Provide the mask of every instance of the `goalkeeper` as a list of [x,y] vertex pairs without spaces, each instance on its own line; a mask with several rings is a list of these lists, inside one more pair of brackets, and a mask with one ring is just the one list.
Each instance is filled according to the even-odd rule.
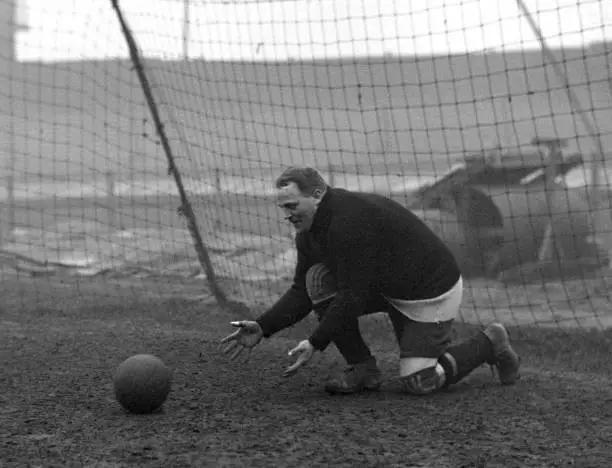
[[513,384],[519,377],[520,359],[510,344],[507,332],[501,324],[492,324],[464,342],[451,345],[451,328],[460,308],[463,289],[461,272],[450,250],[415,214],[387,197],[329,187],[316,170],[306,167],[290,167],[277,178],[278,203],[296,230],[297,263],[292,285],[273,306],[254,321],[232,322],[238,329],[220,341],[228,344],[224,351],[233,360],[244,351],[250,352],[261,340],[297,323],[314,310],[320,323],[313,333],[289,352],[297,361],[285,370],[284,376],[293,375],[310,360],[316,351],[324,351],[332,342],[348,364],[347,368],[324,386],[329,394],[346,394],[379,389],[382,379],[376,360],[360,333],[359,316],[384,311],[390,318],[400,350],[399,375],[403,388],[410,394],[425,395],[454,384],[485,363],[496,366],[501,384]]

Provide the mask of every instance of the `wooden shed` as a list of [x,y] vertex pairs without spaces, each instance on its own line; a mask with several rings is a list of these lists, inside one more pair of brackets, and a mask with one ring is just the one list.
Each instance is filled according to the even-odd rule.
[[[608,264],[608,253],[595,243],[586,187],[568,188],[564,182],[565,174],[584,163],[582,157],[577,154],[558,159],[554,165],[539,152],[531,154],[506,155],[497,161],[484,157],[470,157],[462,164],[456,166],[431,185],[421,188],[415,195],[411,208],[445,239],[463,268],[466,276],[482,276],[503,278],[510,280],[530,280],[522,276],[527,271],[537,271],[547,277],[572,276],[581,275]],[[555,139],[544,143],[560,154],[559,147],[554,145]]]

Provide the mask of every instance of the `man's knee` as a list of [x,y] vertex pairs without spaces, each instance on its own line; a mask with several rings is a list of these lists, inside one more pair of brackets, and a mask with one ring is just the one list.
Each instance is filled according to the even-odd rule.
[[441,364],[437,363],[435,366],[429,367],[418,371],[409,375],[400,377],[404,390],[411,395],[425,395],[433,393],[444,387],[445,381],[445,372]]

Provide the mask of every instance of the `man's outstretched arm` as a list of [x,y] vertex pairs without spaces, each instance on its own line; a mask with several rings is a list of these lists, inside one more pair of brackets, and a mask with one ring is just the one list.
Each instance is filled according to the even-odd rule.
[[278,300],[274,305],[259,317],[256,320],[262,329],[264,337],[269,337],[276,333],[297,323],[302,320],[309,314],[312,309],[312,303],[306,289],[305,283],[306,273],[310,266],[310,262],[302,246],[298,240],[297,245],[298,257],[293,282],[291,286]]

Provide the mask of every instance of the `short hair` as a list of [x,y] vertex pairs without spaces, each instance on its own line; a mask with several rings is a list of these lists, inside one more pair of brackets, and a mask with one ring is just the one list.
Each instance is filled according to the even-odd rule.
[[305,195],[311,195],[318,189],[325,191],[328,187],[327,183],[316,169],[310,167],[294,166],[289,166],[276,180],[275,185],[277,189],[285,187],[291,183],[296,183],[301,193]]

